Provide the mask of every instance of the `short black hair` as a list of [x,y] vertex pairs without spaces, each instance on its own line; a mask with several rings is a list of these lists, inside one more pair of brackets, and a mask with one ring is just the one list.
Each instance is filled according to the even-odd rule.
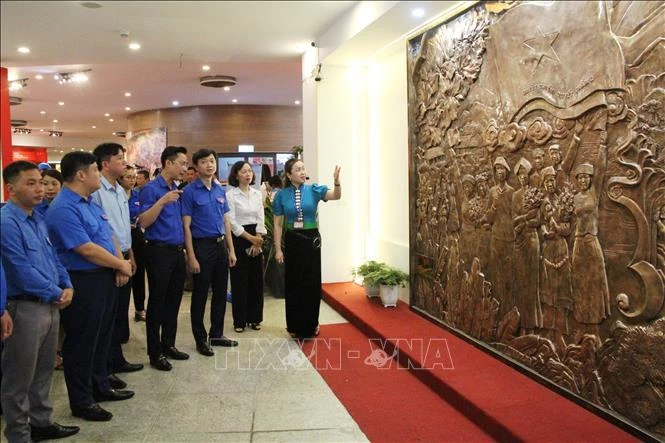
[[281,188],[283,187],[283,183],[282,178],[278,175],[274,175],[270,177],[268,181],[269,185],[273,188]]
[[97,158],[97,165],[99,170],[102,171],[102,165],[103,161],[109,161],[111,157],[117,155],[120,151],[125,152],[125,149],[121,144],[110,142],[99,144],[94,150],[93,153]]
[[213,155],[216,161],[217,159],[217,153],[214,151],[210,149],[202,148],[195,152],[192,156],[192,161],[193,165],[197,165],[199,160],[203,158],[205,158],[211,155]]
[[63,175],[57,170],[53,169],[50,169],[42,171],[41,176],[42,174],[42,178],[46,176],[50,177],[55,179],[62,185],[64,181]]
[[197,172],[197,171],[196,167],[190,165],[187,170],[190,171],[190,170],[192,171]]
[[38,166],[31,162],[20,160],[21,161],[16,161],[6,166],[3,170],[3,180],[5,184],[14,183],[19,176],[21,172],[30,170],[35,169],[39,170]]
[[69,183],[73,181],[77,172],[80,170],[87,169],[89,165],[97,163],[97,158],[94,154],[87,152],[78,152],[74,151],[64,155],[61,160],[61,171],[65,182]]
[[185,155],[187,154],[187,148],[180,146],[167,146],[162,153],[160,158],[162,167],[163,169],[167,160],[174,161],[177,155],[181,153]]
[[[245,161],[236,161],[233,165],[229,173],[228,180],[228,184],[235,187],[239,187],[239,181],[237,177],[237,173],[243,168],[245,164],[250,164]],[[255,184],[255,175],[252,168],[252,179],[250,185]]]
[[138,172],[137,170],[137,175],[143,175],[146,181],[148,181],[150,178],[149,172],[146,170],[139,170]]

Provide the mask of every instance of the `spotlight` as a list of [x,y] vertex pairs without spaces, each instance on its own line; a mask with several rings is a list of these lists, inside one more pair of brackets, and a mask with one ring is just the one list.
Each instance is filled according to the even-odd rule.
[[87,73],[93,71],[90,69],[77,72],[65,73],[59,73],[53,76],[56,80],[61,84],[74,83],[86,83],[89,79]]
[[13,128],[13,132],[14,134],[27,135],[31,134],[32,130],[27,128]]
[[62,137],[63,133],[64,132],[51,130],[50,132],[49,130],[49,136],[52,137]]
[[24,78],[25,79],[19,79],[11,81],[8,82],[8,87],[9,91],[18,91],[26,87],[27,87],[27,83],[28,79]]

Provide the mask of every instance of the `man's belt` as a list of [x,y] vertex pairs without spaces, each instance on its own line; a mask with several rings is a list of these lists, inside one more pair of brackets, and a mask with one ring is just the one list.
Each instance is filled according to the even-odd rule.
[[222,243],[225,239],[225,235],[220,235],[222,236],[214,237],[205,237],[193,238],[194,241],[201,242],[209,242]]
[[156,247],[161,248],[163,248],[179,252],[182,252],[184,249],[184,245],[176,245],[163,242],[160,242],[148,240],[146,242],[147,245]]

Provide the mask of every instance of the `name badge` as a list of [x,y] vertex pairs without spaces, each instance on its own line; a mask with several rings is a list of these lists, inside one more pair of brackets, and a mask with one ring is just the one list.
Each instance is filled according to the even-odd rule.
[[304,222],[302,221],[295,221],[294,224],[294,229],[303,229],[304,227]]

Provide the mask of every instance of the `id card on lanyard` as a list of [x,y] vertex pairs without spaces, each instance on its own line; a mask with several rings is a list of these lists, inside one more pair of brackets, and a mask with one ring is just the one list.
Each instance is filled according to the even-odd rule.
[[294,205],[296,210],[297,216],[294,222],[294,229],[304,229],[304,216],[302,208],[302,198],[300,189],[296,189],[294,193]]

